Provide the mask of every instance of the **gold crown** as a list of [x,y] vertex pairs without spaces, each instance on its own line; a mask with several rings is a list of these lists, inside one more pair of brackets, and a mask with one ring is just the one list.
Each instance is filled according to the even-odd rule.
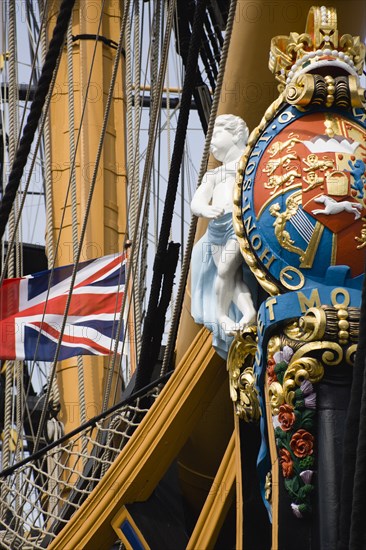
[[274,73],[277,80],[283,85],[288,84],[296,75],[306,73],[319,67],[332,65],[351,75],[362,74],[365,52],[365,46],[360,40],[359,36],[353,37],[347,33],[339,38],[337,26],[337,16],[335,8],[319,7],[313,6],[309,12],[306,25],[306,32],[302,34],[291,32],[289,36],[277,36],[272,39],[269,63],[270,70]]

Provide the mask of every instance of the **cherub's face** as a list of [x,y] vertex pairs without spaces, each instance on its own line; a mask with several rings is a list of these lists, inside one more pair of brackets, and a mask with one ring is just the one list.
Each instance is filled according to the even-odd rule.
[[234,145],[232,132],[224,127],[223,125],[215,125],[210,146],[210,150],[216,159],[220,161],[224,161],[227,153]]
[[309,172],[308,175],[308,181],[314,182],[316,179],[316,173],[314,172]]
[[308,160],[310,163],[314,163],[317,159],[317,156],[315,154],[312,154],[308,155]]

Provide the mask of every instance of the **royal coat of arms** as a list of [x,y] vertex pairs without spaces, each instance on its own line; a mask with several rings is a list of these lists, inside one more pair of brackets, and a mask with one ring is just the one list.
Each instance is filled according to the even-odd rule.
[[243,179],[242,205],[243,225],[252,250],[264,267],[283,289],[292,289],[304,286],[307,279],[323,281],[329,266],[345,265],[350,267],[350,287],[364,271],[364,249],[366,242],[366,127],[364,114],[355,110],[346,114],[335,111],[304,112],[288,104],[269,124],[254,147],[248,159]]

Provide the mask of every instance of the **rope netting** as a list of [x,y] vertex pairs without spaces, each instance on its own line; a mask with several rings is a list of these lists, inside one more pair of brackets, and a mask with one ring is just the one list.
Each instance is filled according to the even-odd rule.
[[8,549],[24,549],[47,548],[57,535],[83,503],[127,443],[159,394],[161,383],[134,400],[122,405],[112,413],[104,415],[102,419],[91,422],[75,436],[45,453],[18,467],[8,475],[0,479],[0,547]]

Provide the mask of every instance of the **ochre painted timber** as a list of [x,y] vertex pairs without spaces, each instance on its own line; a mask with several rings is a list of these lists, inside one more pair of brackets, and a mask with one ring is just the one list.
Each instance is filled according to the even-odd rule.
[[241,420],[235,413],[235,408],[233,405],[234,421],[235,447],[235,460],[236,482],[236,548],[239,550],[243,543],[243,522],[245,521],[244,512],[243,492],[242,473],[241,451],[240,424]]
[[186,550],[195,550],[200,549],[213,550],[218,536],[228,511],[234,499],[235,489],[236,470],[235,433],[233,433],[230,440],[223,458],[205,503],[203,507],[188,544]]
[[[81,255],[81,261],[98,257],[122,250],[126,232],[126,202],[127,190],[125,151],[125,106],[122,56],[114,93],[104,146],[85,239]],[[76,40],[73,44],[73,79],[75,114],[75,142],[77,142],[83,106],[86,99],[86,105],[76,157],[76,181],[78,232],[79,236],[96,157],[115,54],[115,50],[102,43],[91,40]],[[50,108],[53,212],[53,240],[55,244],[60,237],[59,247],[56,252],[56,265],[67,265],[73,263],[73,250],[71,204],[71,191],[64,206],[70,178],[69,118],[67,55],[65,46],[63,51]],[[58,363],[57,376],[61,398],[60,420],[64,423],[66,433],[75,428],[84,420],[80,416],[80,398],[78,386],[77,360],[75,358]],[[85,386],[85,406],[87,419],[101,412],[108,359],[84,356],[83,363]],[[102,3],[89,0],[76,1],[72,16],[72,32],[74,36],[85,34],[97,35]],[[122,1],[104,2],[101,27],[98,33],[118,43],[122,17]],[[48,4],[48,35],[52,32],[60,5],[60,0],[51,0]],[[90,79],[89,93],[86,97],[87,84],[95,48],[95,59]],[[114,378],[114,388],[119,383],[117,373]]]
[[227,377],[226,370],[212,348],[210,335],[206,329],[201,329],[161,394],[131,439],[86,501],[71,519],[67,525],[50,546],[51,550],[79,549],[92,550],[109,550],[116,537],[112,524],[114,518],[120,511],[125,503],[146,500],[150,495],[192,431],[196,423],[205,413],[205,406],[210,403]]
[[266,414],[267,422],[268,438],[272,467],[271,473],[272,477],[271,492],[272,520],[272,550],[280,550],[278,547],[278,526],[279,504],[279,462],[277,449],[272,421],[272,413],[270,405],[270,400],[268,388],[267,377],[266,375],[265,386]]
[[112,522],[112,526],[118,537],[123,543],[126,549],[127,550],[134,550],[129,541],[125,536],[121,528],[124,521],[127,521],[132,528],[137,537],[139,542],[141,546],[144,550],[151,550],[143,535],[132,517],[125,506],[124,505],[114,518]]

